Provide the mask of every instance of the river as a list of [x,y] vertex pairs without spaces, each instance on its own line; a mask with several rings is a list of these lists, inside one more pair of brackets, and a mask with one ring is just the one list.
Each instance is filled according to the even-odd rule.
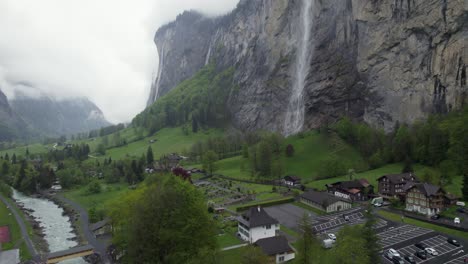
[[[26,209],[33,210],[31,214],[40,225],[43,228],[44,238],[48,244],[50,252],[54,252],[68,249],[77,246],[77,242],[73,240],[76,237],[73,231],[69,216],[63,215],[64,210],[48,199],[29,197],[13,189],[13,198],[17,203],[21,203]],[[68,260],[59,263],[68,264],[82,264],[86,263],[83,259],[79,258],[78,259]]]

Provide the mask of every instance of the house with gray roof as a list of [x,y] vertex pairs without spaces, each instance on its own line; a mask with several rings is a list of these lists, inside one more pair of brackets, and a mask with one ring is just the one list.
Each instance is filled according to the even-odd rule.
[[418,182],[415,173],[402,173],[400,174],[390,174],[381,176],[377,179],[378,185],[378,191],[381,196],[388,198],[403,198],[406,194],[404,187],[408,182]]
[[444,209],[445,205],[444,200],[445,195],[445,191],[439,186],[434,185],[427,183],[420,183],[408,182],[404,187],[406,194],[405,210],[420,213],[429,216],[440,213]]
[[279,231],[280,227],[279,222],[275,219],[270,216],[262,207],[258,206],[259,207],[253,207],[239,217],[238,218],[238,234],[241,239],[250,243],[255,243],[258,239],[273,237],[277,235]]
[[334,212],[348,209],[352,207],[352,203],[348,200],[335,196],[327,192],[321,192],[312,190],[308,190],[308,191],[302,194],[299,198],[300,202],[323,211],[328,212]]
[[287,240],[284,236],[274,236],[276,237],[265,238],[257,240],[254,245],[260,247],[265,254],[270,258],[271,263],[283,263],[291,260],[295,258],[295,252],[289,244]]

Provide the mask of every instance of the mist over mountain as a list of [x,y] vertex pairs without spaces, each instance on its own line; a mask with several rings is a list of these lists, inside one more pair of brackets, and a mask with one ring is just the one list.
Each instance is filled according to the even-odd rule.
[[102,112],[95,104],[85,97],[61,99],[56,99],[43,93],[38,96],[34,96],[28,95],[19,91],[16,91],[14,98],[10,100],[12,110],[16,113],[35,131],[46,136],[53,136],[68,135],[88,131],[110,125],[110,124],[105,118]]

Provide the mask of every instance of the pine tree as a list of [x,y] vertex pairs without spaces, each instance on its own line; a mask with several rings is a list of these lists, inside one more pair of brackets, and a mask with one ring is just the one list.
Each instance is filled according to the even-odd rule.
[[154,160],[153,151],[150,145],[147,150],[146,159],[147,159],[147,163],[148,165],[153,164]]
[[463,183],[462,192],[464,200],[464,201],[468,201],[468,173],[465,173],[463,177]]

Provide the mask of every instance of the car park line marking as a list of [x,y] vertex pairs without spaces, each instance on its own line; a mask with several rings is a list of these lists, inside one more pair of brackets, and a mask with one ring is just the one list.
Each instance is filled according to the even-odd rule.
[[462,264],[466,263],[464,261],[465,258],[468,258],[468,254],[463,256],[462,256],[458,258],[454,259],[449,262],[445,263],[446,264]]
[[[436,256],[432,256],[434,255],[427,254],[427,259],[425,260],[421,260],[417,263],[424,263],[428,261],[449,253],[459,249],[459,247],[457,247],[446,242],[447,239],[448,238],[440,235],[437,235],[437,236],[429,238],[425,240],[424,240],[420,242],[430,247],[435,249],[439,254]],[[405,255],[410,255],[414,256],[416,251],[421,250],[416,247],[417,246],[411,245],[410,245],[403,248],[396,250],[399,252],[404,254]]]
[[388,229],[390,230],[377,234],[380,239],[379,243],[385,248],[414,238],[434,231],[431,230],[407,225],[405,225],[397,228]]

